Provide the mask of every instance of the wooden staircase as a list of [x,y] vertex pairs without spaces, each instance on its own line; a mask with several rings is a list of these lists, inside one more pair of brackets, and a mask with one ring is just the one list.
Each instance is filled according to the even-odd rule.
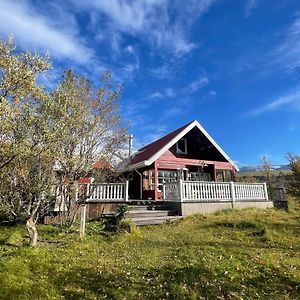
[[171,222],[183,218],[180,216],[178,216],[178,213],[170,208],[167,204],[147,203],[138,203],[135,205],[131,205],[129,210],[126,215],[126,219],[130,219],[138,226],[154,225],[161,224],[165,222]]

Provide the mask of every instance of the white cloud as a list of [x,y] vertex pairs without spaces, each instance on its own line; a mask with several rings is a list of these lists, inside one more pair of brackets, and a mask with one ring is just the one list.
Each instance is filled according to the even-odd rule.
[[280,97],[274,100],[269,103],[251,111],[249,116],[257,116],[262,114],[268,112],[276,110],[280,108],[284,108],[292,106],[294,108],[298,110],[300,110],[300,91],[296,91],[285,96]]
[[[91,0],[81,1],[71,0],[74,5],[92,14],[98,13],[98,17],[93,19],[108,23],[109,28],[113,27],[116,31],[121,32],[126,35],[131,35],[146,40],[155,48],[163,49],[168,52],[172,52],[175,56],[181,56],[189,52],[197,46],[194,43],[189,41],[189,30],[195,20],[209,9],[216,0],[188,0],[184,2],[180,0],[173,1],[165,0],[134,0],[130,1],[116,0]],[[172,17],[176,12],[176,18]],[[105,30],[102,25],[101,30]]]
[[[0,34],[4,37],[11,35],[15,36],[15,41],[20,44],[23,48],[27,48],[32,50],[43,51],[49,50],[51,55],[59,59],[68,59],[79,64],[86,64],[95,58],[93,50],[86,46],[83,40],[77,36],[76,28],[74,26],[74,19],[63,16],[64,20],[59,24],[58,17],[62,17],[61,15],[51,19],[46,17],[42,14],[37,12],[28,2],[24,1],[14,2],[16,1],[1,0],[0,19]],[[70,23],[66,22],[71,19]]]

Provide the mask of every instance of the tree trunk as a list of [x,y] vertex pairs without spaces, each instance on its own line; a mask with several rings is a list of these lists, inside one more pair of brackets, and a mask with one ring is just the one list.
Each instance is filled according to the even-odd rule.
[[37,242],[38,235],[37,230],[35,224],[31,216],[27,221],[26,224],[27,229],[29,233],[30,239],[30,246],[36,246]]

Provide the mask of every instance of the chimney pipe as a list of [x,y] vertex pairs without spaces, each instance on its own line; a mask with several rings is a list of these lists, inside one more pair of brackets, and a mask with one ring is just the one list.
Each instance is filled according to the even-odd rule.
[[129,136],[129,158],[132,154],[132,150],[133,142],[133,136],[131,133]]

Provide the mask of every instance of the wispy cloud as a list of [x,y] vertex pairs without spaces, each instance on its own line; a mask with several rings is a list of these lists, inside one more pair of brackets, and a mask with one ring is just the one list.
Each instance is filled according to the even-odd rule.
[[119,71],[119,72],[123,78],[130,79],[128,80],[133,81],[133,79],[136,73],[140,68],[140,63],[139,58],[136,52],[136,50],[133,45],[128,45],[124,50],[124,52],[128,54],[130,57],[131,61],[126,63],[125,64]]
[[273,57],[272,65],[279,65],[285,68],[288,73],[294,73],[300,70],[300,19],[299,14],[291,25],[286,31],[284,40],[278,45],[272,53],[272,59]]
[[248,17],[250,16],[252,11],[258,4],[258,0],[246,0],[245,11],[245,16]]
[[298,122],[292,121],[290,121],[287,125],[287,130],[290,132],[294,132],[298,130],[299,126]]
[[159,98],[163,98],[164,97],[163,93],[159,92],[155,92],[153,93],[148,97],[151,98],[158,99]]
[[174,68],[174,64],[172,63],[165,63],[161,66],[157,67],[150,70],[151,74],[155,76],[156,78],[161,79],[172,79],[174,76],[175,72]]
[[[197,92],[202,88],[209,84],[209,79],[205,76],[200,76],[200,77],[190,83],[182,88],[174,89],[169,87],[164,89],[163,91],[157,91],[153,93],[148,97],[150,98],[173,98],[178,96],[183,97],[193,94]],[[211,92],[215,93],[214,91]]]
[[144,126],[142,130],[143,134],[141,138],[138,141],[137,139],[137,144],[139,144],[141,148],[142,147],[160,138],[165,135],[168,131],[168,127],[166,125],[160,124],[155,123],[155,124]]
[[[81,8],[94,15],[98,12],[98,20],[106,20],[107,27],[118,32],[140,38],[147,41],[152,47],[161,49],[179,56],[186,54],[196,47],[196,44],[189,40],[189,30],[196,19],[206,12],[216,0],[188,0],[184,2],[180,0],[173,1],[163,0],[135,0],[131,1],[113,0],[94,0],[78,1],[72,0],[74,5]],[[176,13],[176,19],[170,18]],[[107,29],[102,26],[101,30]]]
[[194,81],[190,83],[188,87],[184,90],[188,93],[194,93],[201,89],[202,87],[206,86],[209,82],[208,78],[206,77],[202,77],[201,75],[201,77]]
[[267,112],[274,111],[281,108],[292,107],[295,109],[300,110],[300,92],[299,90],[284,96],[282,96],[262,106],[251,111],[250,111],[249,115],[252,116],[258,116],[262,114]]
[[37,12],[35,8],[27,1],[14,2],[16,1],[1,0],[0,19],[0,34],[6,36],[10,34],[14,36],[17,43],[18,43],[24,48],[28,48],[32,50],[42,51],[49,50],[52,56],[59,59],[67,59],[82,65],[89,63],[94,59],[95,55],[94,51],[88,47],[82,38],[77,35],[76,23],[73,18],[68,16],[61,11],[56,16],[56,18],[47,18],[44,14]]
[[168,87],[163,90],[159,92],[155,92],[150,95],[149,98],[155,99],[166,98],[172,98],[176,97],[177,93],[173,88]]

